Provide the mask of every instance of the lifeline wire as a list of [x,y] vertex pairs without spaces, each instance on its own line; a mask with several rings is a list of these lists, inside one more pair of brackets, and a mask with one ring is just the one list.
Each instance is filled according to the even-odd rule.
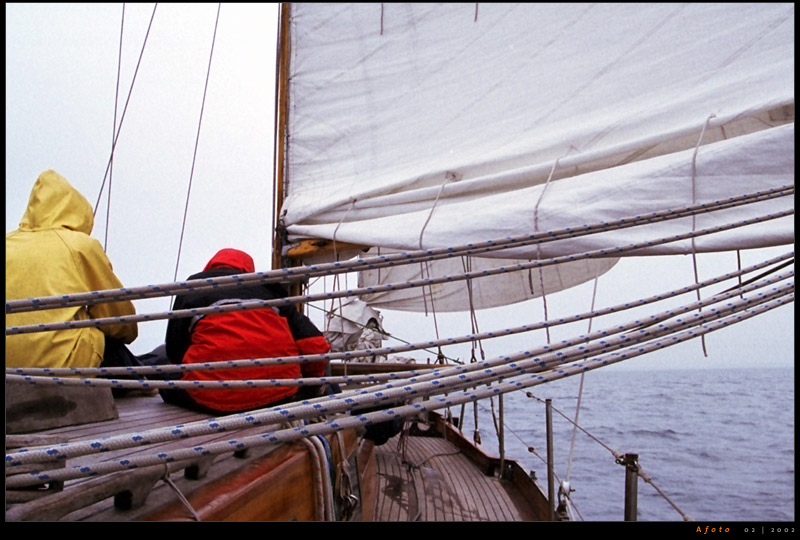
[[[577,419],[573,421],[557,408],[553,407],[554,410],[566,420],[574,426],[575,431],[579,430],[610,453],[618,464],[623,454],[609,446],[577,423]],[[637,473],[645,482],[650,484],[685,520],[690,520],[686,514],[678,508],[662,490],[656,486],[651,477],[645,473],[637,462]],[[526,396],[543,403],[543,400],[527,391]],[[569,496],[569,493],[564,493],[569,501],[574,505]],[[533,452],[540,460],[544,461],[544,458]],[[569,476],[565,482],[569,483]]]

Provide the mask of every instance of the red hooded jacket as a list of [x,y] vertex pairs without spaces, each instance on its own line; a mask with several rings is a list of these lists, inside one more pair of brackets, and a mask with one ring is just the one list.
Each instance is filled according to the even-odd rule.
[[[172,363],[186,364],[257,358],[284,357],[327,353],[331,347],[313,323],[293,306],[236,311],[191,318],[171,319],[168,324],[166,341],[167,355]],[[191,389],[187,391],[193,400],[204,407],[223,412],[237,412],[265,406],[294,395],[299,387],[292,386],[234,390],[220,389]],[[327,362],[317,362],[308,364],[289,364],[225,370],[188,371],[181,379],[195,381],[218,380],[286,379],[323,376]],[[188,309],[255,299],[269,300],[286,296],[285,291],[278,284],[254,284],[240,287],[176,296],[173,310]],[[247,253],[233,249],[223,249],[212,258],[201,273],[191,275],[189,280],[255,272],[253,260]]]

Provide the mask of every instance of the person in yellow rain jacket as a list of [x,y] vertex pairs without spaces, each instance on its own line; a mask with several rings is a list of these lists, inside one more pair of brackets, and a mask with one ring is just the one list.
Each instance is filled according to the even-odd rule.
[[[58,173],[48,170],[41,174],[34,184],[27,207],[18,229],[6,235],[6,300],[23,299],[122,288],[100,243],[90,236],[94,223],[93,210],[89,202]],[[125,347],[138,336],[137,323],[6,335],[6,367],[85,367],[137,365],[136,357]],[[6,328],[12,327],[129,315],[135,314],[134,305],[128,301],[6,314]]]

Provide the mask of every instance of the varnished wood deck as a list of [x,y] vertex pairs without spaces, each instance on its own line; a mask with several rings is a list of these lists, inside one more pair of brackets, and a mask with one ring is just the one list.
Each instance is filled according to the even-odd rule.
[[[185,496],[201,486],[272,452],[276,447],[264,446],[237,453],[231,453],[179,462],[167,466],[161,465],[120,472],[93,478],[81,478],[65,482],[62,490],[42,497],[40,493],[15,490],[6,492],[6,520],[134,520],[142,518],[155,507],[178,500],[180,495],[166,482],[165,477]],[[118,398],[116,402],[119,418],[115,420],[50,429],[36,434],[56,437],[65,442],[88,440],[187,423],[210,417],[164,403],[159,396],[148,397]],[[192,438],[190,443],[184,440],[171,441],[68,459],[67,468],[79,464],[93,465],[99,462],[122,457],[133,457],[184,448],[189,444],[196,445],[222,441],[266,431],[271,428],[263,426],[242,431],[214,433]],[[145,497],[148,505],[135,508]],[[188,510],[185,518],[193,519]],[[135,507],[126,511],[127,506]]]
[[[221,501],[232,497],[230,487],[256,471],[263,477],[288,459],[302,459],[301,470],[312,470],[307,450],[299,441],[294,448],[267,446],[175,463],[140,468],[97,477],[69,480],[43,496],[42,492],[20,490],[6,491],[6,521],[30,520],[107,521],[165,519],[191,520],[195,519],[300,520],[315,519],[307,508],[292,508],[271,499],[261,503],[259,510],[240,518],[241,511],[220,514]],[[523,478],[522,486],[497,478],[498,463],[462,439],[458,441],[454,431],[438,422],[424,433],[417,429],[411,430],[401,446],[400,435],[372,451],[370,444],[363,445],[354,466],[366,474],[358,488],[362,499],[364,519],[379,521],[512,521],[543,519],[531,509],[542,494],[531,486],[523,471],[514,469],[509,477]],[[163,403],[159,396],[116,399],[118,419],[83,425],[55,428],[37,434],[60,437],[63,441],[88,440],[192,422],[209,416]],[[69,459],[65,466],[89,465],[123,456],[132,457],[230,439],[272,430],[279,426],[261,426],[244,431],[213,433],[183,441],[170,441]],[[285,473],[268,479],[269,487],[250,487],[258,492],[237,494],[238,501],[273,496],[286,498],[293,482],[306,489],[311,482],[309,478],[288,480],[289,486],[278,486]],[[179,500],[185,497],[198,507],[185,506]],[[347,452],[353,452],[356,442],[353,434]]]
[[377,521],[524,521],[536,519],[528,508],[519,508],[515,501],[520,501],[523,497],[511,483],[481,471],[460,449],[448,440],[426,436],[410,436],[403,445],[400,435],[376,449],[378,484],[375,517]]

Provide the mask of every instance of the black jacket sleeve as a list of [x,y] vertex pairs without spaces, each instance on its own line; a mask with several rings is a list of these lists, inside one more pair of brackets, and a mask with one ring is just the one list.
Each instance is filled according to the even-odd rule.
[[[165,341],[167,357],[172,364],[181,364],[184,355],[190,344],[190,332],[191,318],[188,317],[170,319],[167,326],[166,337]],[[177,295],[173,304],[173,311],[186,309],[186,298]]]

